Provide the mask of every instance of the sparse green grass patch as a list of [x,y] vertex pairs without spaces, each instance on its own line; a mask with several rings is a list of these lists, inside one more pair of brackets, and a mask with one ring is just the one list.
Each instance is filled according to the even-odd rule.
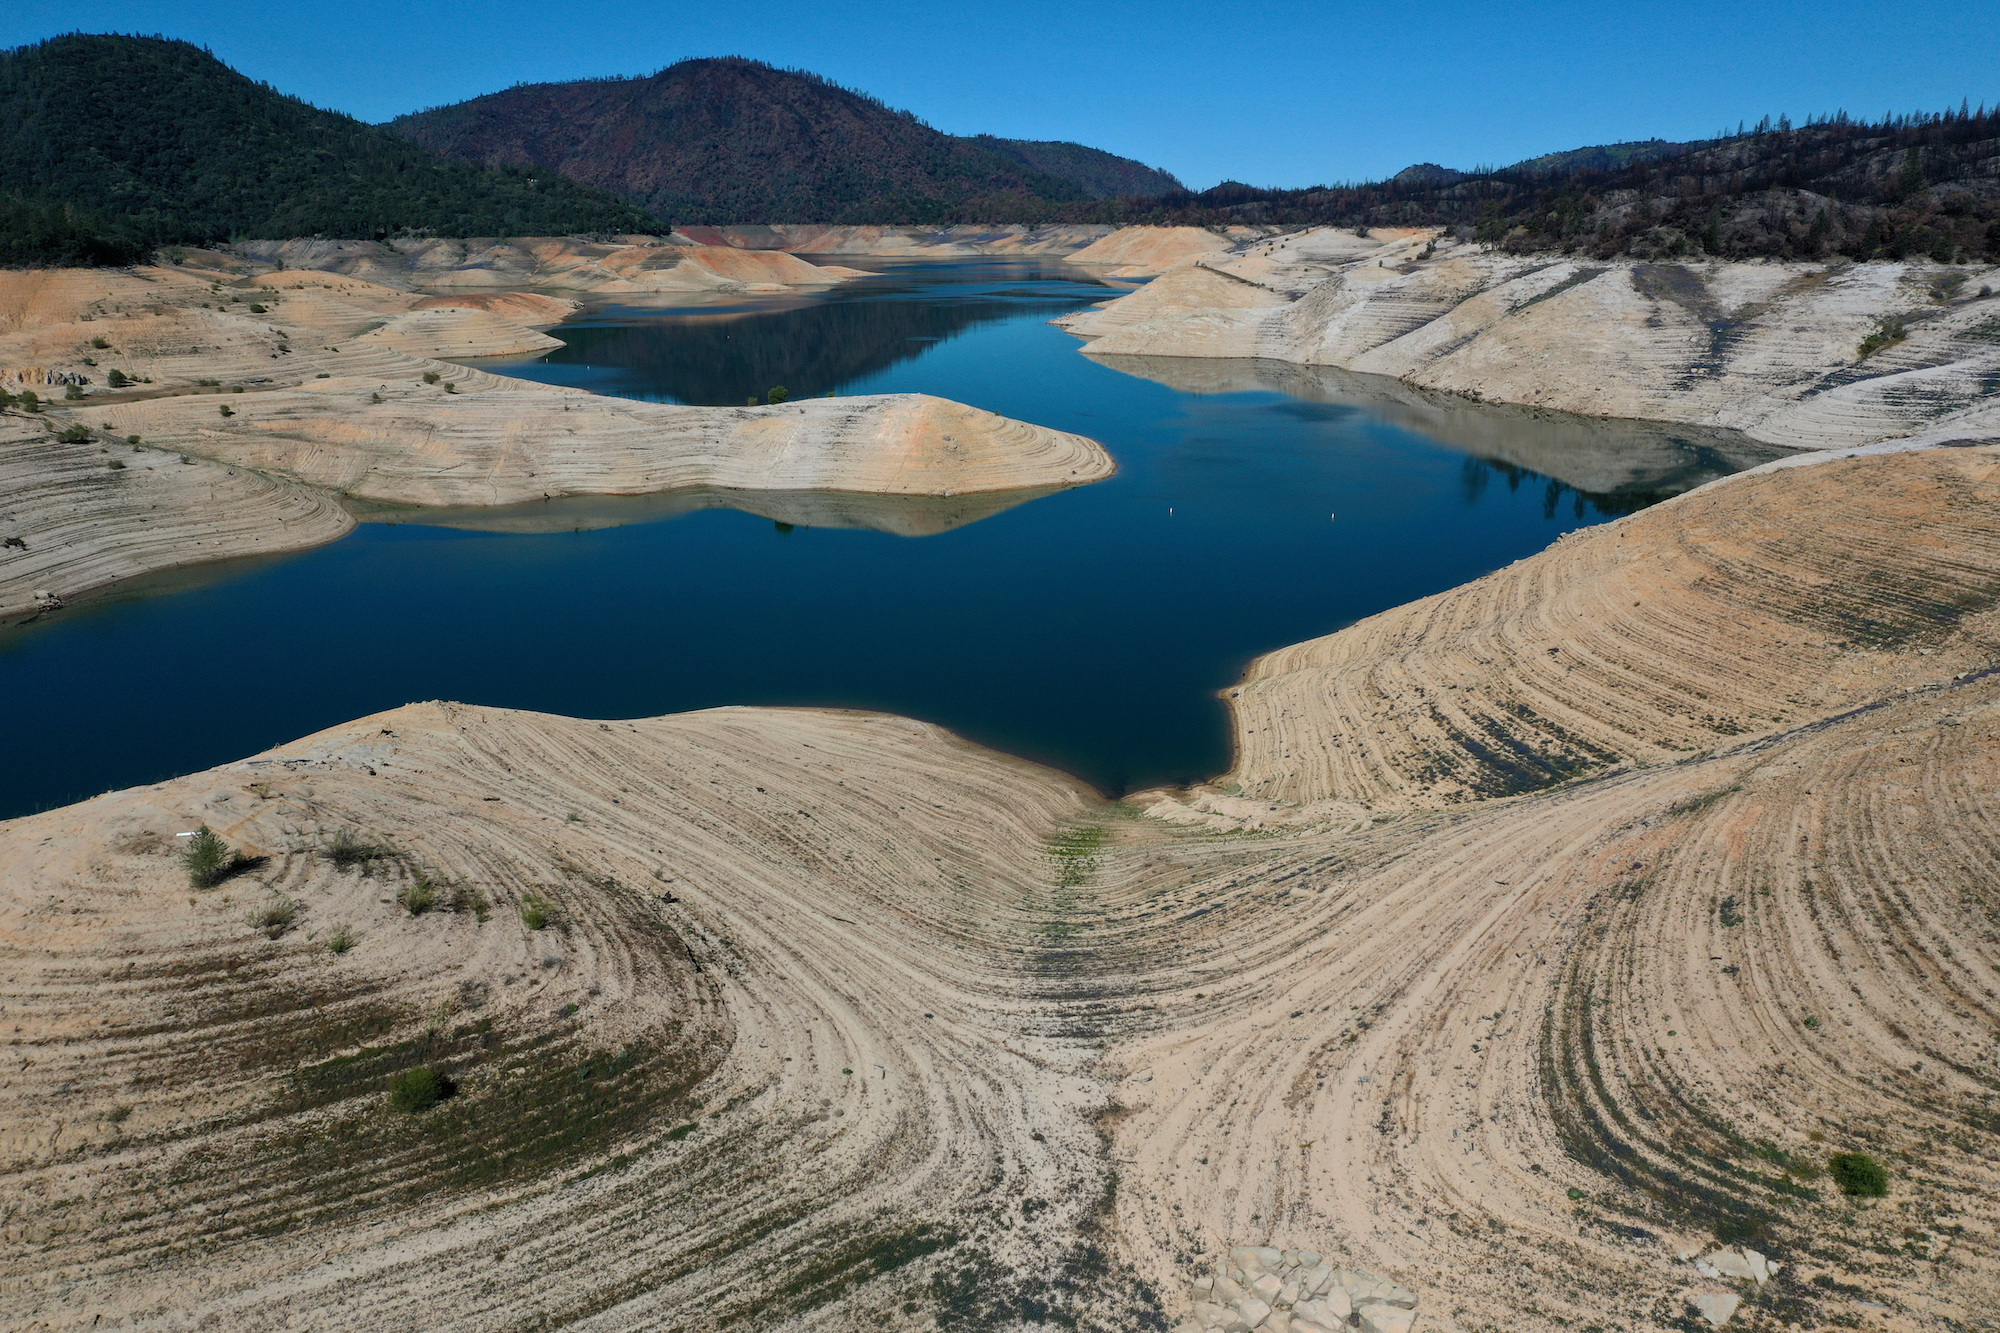
[[390,1105],[395,1110],[408,1114],[417,1114],[430,1109],[451,1096],[456,1091],[454,1082],[441,1071],[429,1066],[421,1066],[399,1075],[391,1081],[389,1092]]
[[1828,1157],[1828,1169],[1835,1183],[1844,1195],[1851,1197],[1883,1197],[1887,1195],[1889,1179],[1886,1167],[1871,1155],[1860,1153],[1840,1153]]

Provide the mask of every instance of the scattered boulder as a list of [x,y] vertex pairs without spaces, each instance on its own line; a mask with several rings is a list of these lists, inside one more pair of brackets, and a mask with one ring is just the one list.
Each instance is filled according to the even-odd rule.
[[1194,1313],[1174,1333],[1337,1333],[1358,1327],[1365,1333],[1412,1333],[1419,1298],[1410,1291],[1367,1272],[1329,1264],[1318,1252],[1262,1246],[1235,1246],[1210,1272],[1196,1277],[1188,1287]]
[[1722,1292],[1711,1292],[1697,1296],[1692,1303],[1701,1317],[1713,1326],[1719,1327],[1728,1322],[1739,1306],[1741,1298],[1734,1293]]

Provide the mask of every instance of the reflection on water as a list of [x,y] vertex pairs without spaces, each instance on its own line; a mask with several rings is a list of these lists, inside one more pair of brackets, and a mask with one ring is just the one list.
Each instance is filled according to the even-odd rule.
[[[34,760],[0,766],[0,817],[210,765],[413,699],[444,698],[598,718],[644,716],[726,704],[817,705],[885,710],[940,723],[976,741],[1066,769],[1111,792],[1211,776],[1229,765],[1227,718],[1216,697],[1255,655],[1463,582],[1543,548],[1558,536],[1763,457],[1767,451],[1719,433],[1558,418],[1425,395],[1390,382],[1259,363],[1098,363],[1047,319],[1106,297],[1106,290],[1050,265],[985,261],[907,266],[817,299],[786,298],[732,318],[593,309],[581,324],[631,363],[531,361],[518,374],[653,397],[732,402],[769,383],[847,393],[922,391],[1100,441],[1120,463],[1114,478],[1062,492],[905,501],[846,495],[700,492],[648,497],[576,499],[499,510],[386,513],[328,548],[162,579],[160,596],[102,599],[0,636],[0,699],[30,702],[9,712],[10,751]],[[721,327],[755,333],[718,342]]]
[[487,369],[636,398],[698,405],[735,406],[781,385],[795,398],[820,396],[924,355],[932,345],[984,324],[1038,314],[1047,319],[1116,294],[1076,268],[1056,261],[1010,261],[1007,265],[918,263],[870,257],[843,261],[883,273],[849,282],[816,295],[782,294],[688,307],[660,302],[641,304],[624,297],[598,302],[555,332],[567,345],[531,363],[482,361]]
[[1032,488],[951,496],[901,496],[829,491],[760,491],[705,487],[640,496],[577,496],[505,506],[416,508],[380,506],[350,501],[354,516],[367,523],[410,524],[494,533],[533,534],[579,532],[652,522],[723,508],[770,519],[785,528],[865,529],[907,537],[932,537],[1068,488]]
[[1536,479],[1549,482],[1548,513],[1568,495],[1580,519],[1587,504],[1606,517],[1629,513],[1718,478],[1792,453],[1726,429],[1655,422],[1589,418],[1532,407],[1484,403],[1410,385],[1390,377],[1268,360],[1180,358],[1097,355],[1099,363],[1196,395],[1275,390],[1301,402],[1360,411],[1471,455],[1464,480],[1473,495],[1495,474],[1505,477],[1511,490]]

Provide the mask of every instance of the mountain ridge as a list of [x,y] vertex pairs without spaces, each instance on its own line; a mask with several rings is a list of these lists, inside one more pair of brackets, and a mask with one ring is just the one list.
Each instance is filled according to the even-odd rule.
[[498,172],[447,161],[380,128],[309,104],[251,79],[192,43],[155,37],[73,34],[0,52],[0,263],[134,262],[161,244],[202,243],[249,235],[379,238],[413,230],[449,235],[654,231],[658,221],[619,199],[546,173]]
[[1166,192],[1184,188],[1168,174],[1081,144],[948,135],[872,96],[810,73],[733,56],[684,60],[643,77],[529,84],[395,118],[386,128],[446,157],[480,165],[552,171],[619,195],[677,224],[841,223],[920,224],[944,221],[965,208],[990,211],[1105,199],[1126,188]]

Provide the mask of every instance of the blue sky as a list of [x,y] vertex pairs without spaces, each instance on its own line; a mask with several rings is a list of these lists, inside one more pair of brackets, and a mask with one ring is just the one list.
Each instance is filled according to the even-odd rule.
[[1076,140],[1162,166],[1199,188],[1229,177],[1272,187],[1381,177],[1421,159],[1462,167],[1622,139],[1701,137],[1742,120],[1844,109],[1859,115],[2000,100],[2000,26],[1992,0],[1818,0],[1814,3],[1671,2],[1346,4],[1272,0],[1014,0],[1013,4],[870,0],[866,3],[626,4],[348,0],[338,4],[189,0],[167,13],[155,3],[10,0],[7,45],[69,30],[158,32],[208,45],[226,62],[291,94],[371,120],[531,81],[648,73],[685,56],[740,54],[814,71],[913,111],[943,131]]

